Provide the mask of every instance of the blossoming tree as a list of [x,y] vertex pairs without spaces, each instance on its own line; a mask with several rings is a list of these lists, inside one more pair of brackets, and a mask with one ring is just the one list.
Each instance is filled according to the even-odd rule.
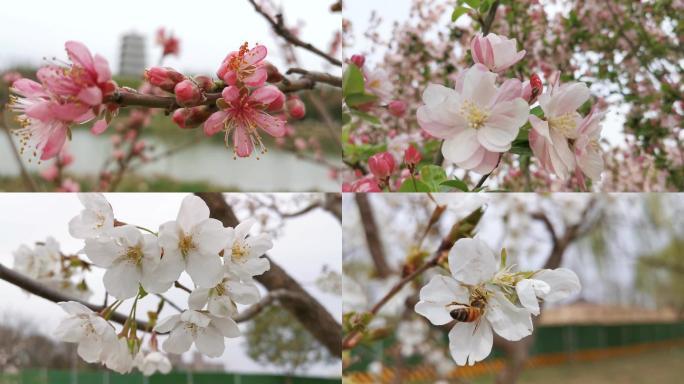
[[[343,131],[345,162],[348,166],[344,187],[348,191],[402,191],[553,190],[606,190],[610,191],[681,190],[680,131],[684,104],[681,99],[681,1],[667,1],[656,4],[617,0],[602,3],[572,0],[561,2],[482,0],[449,2],[433,0],[411,2],[410,17],[395,24],[389,35],[379,32],[382,16],[382,6],[373,14],[367,31],[354,31],[357,20],[347,17],[344,22],[347,53],[343,81],[345,124]],[[612,137],[601,134],[609,123]],[[357,46],[368,47],[364,52],[357,51]],[[367,44],[357,44],[360,37]]]
[[[151,67],[139,75],[145,79],[138,89],[119,85],[114,79],[108,62],[102,55],[92,53],[82,42],[68,41],[64,44],[68,61],[49,63],[25,79],[17,72],[6,73],[3,79],[11,94],[6,104],[9,112],[7,128],[20,141],[16,155],[26,189],[34,190],[39,188],[23,166],[23,161],[51,162],[40,174],[46,185],[62,191],[78,191],[82,185],[64,174],[66,169],[75,160],[66,148],[75,127],[87,125],[93,135],[111,134],[112,152],[96,179],[88,189],[108,191],[117,189],[125,175],[143,164],[173,155],[198,143],[196,135],[185,143],[162,152],[145,143],[141,136],[156,114],[163,112],[179,129],[188,130],[201,127],[206,138],[220,133],[227,148],[231,150],[235,159],[266,154],[267,149],[262,136],[268,135],[280,149],[292,152],[299,158],[329,168],[334,179],[340,165],[326,160],[320,139],[331,132],[335,143],[339,143],[339,134],[325,104],[319,100],[312,102],[317,115],[325,115],[320,128],[325,133],[316,137],[300,137],[290,123],[305,117],[306,107],[300,96],[310,99],[312,90],[318,95],[341,86],[341,78],[333,73],[342,65],[336,57],[339,50],[339,39],[335,30],[328,50],[320,49],[303,40],[296,28],[285,25],[283,13],[269,1],[249,1],[257,15],[269,23],[275,36],[284,42],[281,49],[289,67],[283,74],[268,59],[269,50],[265,45],[245,43],[226,55],[223,61],[216,64],[216,75],[190,75],[162,65],[165,56],[180,54],[180,40],[163,29],[159,30],[156,42],[163,50],[158,66]],[[294,54],[295,47],[308,51],[321,58],[332,73],[311,71],[300,67]],[[123,110],[125,118],[115,118]]]
[[[65,312],[65,316],[53,333],[61,341],[77,344],[77,353],[85,362],[102,364],[108,369],[124,374],[136,368],[147,376],[156,372],[167,373],[173,368],[166,354],[182,354],[194,345],[201,354],[211,357],[221,356],[225,349],[225,338],[240,338],[242,333],[237,324],[249,320],[271,305],[280,304],[274,311],[286,311],[333,356],[339,356],[341,327],[329,312],[305,289],[266,254],[274,245],[267,233],[255,233],[256,219],[251,218],[239,223],[231,206],[221,194],[188,195],[183,199],[176,218],[151,229],[120,221],[113,206],[100,194],[79,194],[84,209],[67,224],[71,237],[83,240],[83,250],[75,254],[64,254],[53,237],[32,247],[22,245],[15,253],[13,270],[0,265],[0,278],[46,299],[56,302]],[[277,198],[259,206],[281,221],[319,209],[329,212],[339,219],[339,196],[303,196],[295,206],[303,206],[302,210],[284,211]],[[95,268],[104,270],[102,283],[106,291],[104,303],[100,305],[87,301],[91,293],[84,277]],[[187,303],[177,304],[167,297],[172,288],[187,292]],[[156,310],[140,313],[138,303],[156,299]],[[180,276],[186,274],[192,279],[191,287],[181,283]],[[163,308],[173,308],[177,313],[173,314],[162,316]],[[125,303],[131,310],[126,314],[116,311]],[[269,292],[263,297],[256,284],[262,285]],[[252,200],[240,204],[257,207]]]
[[[562,218],[563,226],[558,224],[559,217],[539,198],[532,197],[517,204],[513,198],[470,199],[442,194],[430,195],[370,196],[358,194],[345,200],[345,214],[350,216],[345,232],[343,291],[344,369],[348,375],[368,368],[370,373],[401,380],[406,365],[419,362],[434,368],[433,380],[449,380],[456,377],[459,366],[472,365],[489,357],[494,346],[510,355],[507,364],[499,373],[497,383],[513,383],[523,369],[543,305],[579,295],[582,287],[575,271],[562,267],[566,249],[595,226],[599,216],[594,199],[576,201],[577,217]],[[541,252],[523,251],[526,235],[517,240],[514,230],[530,227],[522,221],[532,222],[549,232],[548,253],[533,258],[524,256]],[[498,226],[503,222],[503,240],[492,240],[492,230],[482,230],[482,226]],[[390,210],[394,220],[379,230],[377,224],[386,218]],[[492,242],[505,242],[512,247],[492,249]],[[384,348],[383,354],[371,354],[379,348]]]

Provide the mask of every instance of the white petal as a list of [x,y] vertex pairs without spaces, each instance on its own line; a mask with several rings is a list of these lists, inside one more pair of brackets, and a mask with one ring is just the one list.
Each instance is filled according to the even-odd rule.
[[487,321],[481,320],[477,322],[467,323],[460,322],[455,324],[449,333],[449,349],[452,357],[457,364],[462,366],[467,364],[472,365],[476,362],[484,359],[490,354],[493,343],[493,336],[491,327]]
[[235,227],[234,232],[235,240],[244,240],[249,233],[250,230],[255,223],[256,225],[256,220],[252,218],[250,218],[240,223]]
[[191,292],[188,298],[188,305],[190,309],[195,310],[202,310],[207,303],[209,296],[209,288],[197,288]]
[[225,348],[224,338],[216,328],[212,327],[209,327],[199,331],[195,344],[200,352],[210,357],[218,357],[222,355]]
[[489,107],[496,96],[497,90],[495,83],[497,75],[487,71],[483,71],[475,67],[471,67],[467,72],[464,79],[463,90],[462,94],[465,99],[470,100],[480,107]]
[[191,344],[192,346],[193,340],[192,335],[187,327],[181,326],[182,327],[177,327],[172,330],[168,338],[164,341],[163,346],[164,350],[169,353],[180,354],[185,352],[190,349]]
[[64,311],[68,313],[73,315],[84,314],[92,314],[93,312],[91,309],[80,303],[73,301],[66,302],[61,302],[57,303]]
[[450,314],[449,304],[454,302],[468,304],[468,291],[452,278],[445,276],[437,275],[432,278],[429,283],[422,288],[420,292],[420,300],[415,307],[415,311],[428,319],[433,325],[442,325],[451,322],[453,319]]
[[225,337],[231,338],[240,337],[241,333],[237,324],[232,318],[222,318],[214,316],[211,316],[211,325],[217,329]]
[[249,236],[245,241],[249,248],[249,257],[255,258],[263,255],[269,250],[273,248],[273,243],[270,236],[267,234],[261,234],[253,236]]
[[193,235],[193,239],[196,239],[199,248],[201,252],[211,254],[217,254],[228,245],[230,233],[222,224],[220,221],[213,219],[208,219],[201,222],[195,227],[193,231],[196,235]]
[[477,130],[471,129],[465,129],[451,138],[445,140],[442,146],[442,152],[445,158],[446,159],[454,163],[462,162],[470,158],[481,146],[477,139]]
[[216,254],[205,254],[195,251],[190,251],[186,258],[186,270],[191,277],[194,283],[198,286],[207,288],[216,286],[223,279],[223,272],[220,257]]
[[188,195],[183,200],[177,218],[178,225],[187,233],[191,231],[193,227],[209,217],[210,213],[209,209],[205,202],[199,197],[195,195]]
[[493,251],[482,240],[478,239],[463,238],[457,241],[449,253],[448,260],[450,269],[452,274],[456,280],[469,285],[475,285],[490,280],[497,271],[497,267],[496,258]]
[[55,329],[53,335],[58,339],[65,342],[78,342],[84,337],[85,333],[85,329],[83,326],[84,320],[80,318],[76,317],[70,317],[63,319]]
[[230,317],[234,316],[237,312],[237,308],[229,296],[223,295],[219,296],[213,295],[208,298],[208,303],[207,308],[210,314],[220,317]]
[[237,281],[227,281],[226,286],[231,298],[237,303],[245,305],[253,304],[259,301],[260,296],[259,291],[255,284],[251,283],[244,283]]
[[85,240],[85,246],[83,251],[90,260],[96,265],[102,268],[106,268],[110,267],[113,261],[123,253],[123,248],[121,245],[117,244],[115,240],[108,238],[90,238]]
[[581,285],[578,277],[573,271],[565,268],[560,268],[553,270],[541,270],[533,276],[536,279],[546,282],[550,287],[550,293],[540,296],[543,299],[550,302],[562,300],[568,297],[579,293],[581,289]]
[[247,273],[250,278],[256,276],[260,275],[264,273],[270,269],[270,264],[269,260],[265,257],[262,257],[254,259],[250,259],[244,262],[241,266],[243,270]]
[[99,338],[87,337],[82,339],[78,345],[77,352],[80,357],[85,361],[89,363],[93,363],[99,361],[102,348],[101,340]]
[[181,321],[191,323],[203,328],[208,326],[211,320],[210,316],[204,313],[193,310],[186,310],[180,315]]
[[[537,295],[537,291],[542,292],[546,291],[548,293],[549,286],[541,280],[524,279],[516,284],[516,290],[520,303],[534,315],[539,315],[540,311]],[[537,284],[538,289],[534,289]]]
[[141,272],[136,265],[128,261],[117,261],[106,271],[103,280],[104,285],[108,292],[110,294],[116,298],[121,300],[133,297],[138,293],[140,280],[141,280]]
[[511,303],[501,292],[497,291],[489,299],[485,314],[486,318],[491,324],[495,332],[505,339],[512,341],[517,341],[532,334],[533,326],[530,312],[527,309],[518,307]]
[[170,332],[180,321],[180,314],[176,314],[165,318],[158,322],[154,329],[156,332],[163,333]]

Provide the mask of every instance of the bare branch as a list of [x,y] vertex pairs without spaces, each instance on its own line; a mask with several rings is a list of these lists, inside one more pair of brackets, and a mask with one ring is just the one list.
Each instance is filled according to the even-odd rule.
[[248,0],[252,5],[257,13],[264,17],[271,26],[274,32],[290,43],[294,45],[305,49],[323,58],[332,64],[341,67],[342,65],[341,61],[331,56],[309,43],[303,41],[286,28],[281,17],[276,16],[277,20],[273,18],[258,5],[255,0]]
[[364,193],[356,193],[355,197],[363,228],[368,249],[375,267],[376,272],[378,277],[383,278],[387,277],[392,274],[392,270],[386,260],[385,251],[381,239],[380,231],[378,229],[373,210],[371,205],[368,199],[368,195]]

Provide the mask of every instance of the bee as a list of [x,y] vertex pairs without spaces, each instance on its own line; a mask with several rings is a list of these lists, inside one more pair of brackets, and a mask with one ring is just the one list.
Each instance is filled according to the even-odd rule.
[[468,323],[478,321],[484,313],[484,309],[487,303],[482,299],[476,298],[470,304],[466,304],[455,302],[452,303],[452,305],[457,305],[461,306],[450,311],[450,316],[455,320],[459,322],[466,322]]

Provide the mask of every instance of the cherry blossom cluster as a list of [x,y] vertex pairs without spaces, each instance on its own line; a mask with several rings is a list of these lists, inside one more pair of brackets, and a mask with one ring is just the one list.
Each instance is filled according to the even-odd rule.
[[[486,358],[490,354],[493,343],[493,332],[510,341],[516,341],[532,334],[533,330],[532,315],[540,315],[540,301],[547,302],[559,301],[576,294],[582,289],[579,280],[573,271],[563,268],[551,270],[545,269],[534,271],[513,271],[513,266],[506,266],[505,251],[502,251],[501,259],[497,260],[496,254],[485,242],[477,238],[465,238],[458,241],[450,251],[448,257],[449,276],[436,274],[420,291],[420,299],[415,307],[415,311],[426,318],[434,325],[444,325],[456,321],[449,333],[449,348],[453,359],[459,365],[471,365]],[[479,314],[464,321],[455,320],[454,311],[463,308],[475,309]]]
[[[176,219],[162,224],[156,231],[117,221],[111,206],[102,194],[80,194],[79,198],[85,208],[69,222],[69,232],[73,237],[84,240],[83,254],[88,258],[87,262],[73,257],[72,265],[83,264],[104,269],[103,283],[108,294],[117,299],[100,312],[96,312],[75,301],[58,303],[70,315],[59,324],[54,334],[61,340],[78,344],[77,352],[84,361],[91,363],[98,362],[119,373],[128,373],[135,367],[146,375],[159,371],[165,373],[170,371],[171,365],[166,355],[159,350],[157,338],[159,334],[169,334],[161,346],[166,353],[182,354],[194,344],[201,353],[213,357],[221,356],[225,347],[224,338],[240,337],[241,333],[234,318],[238,315],[238,304],[245,305],[256,304],[261,298],[253,277],[270,270],[270,262],[262,256],[274,245],[267,234],[248,235],[256,220],[248,220],[233,228],[225,228],[220,221],[209,217],[209,209],[201,198],[191,195],[183,200]],[[138,302],[150,293],[163,294],[176,284],[183,271],[189,275],[194,284],[188,299],[188,308],[181,313],[157,320],[165,299],[155,312],[148,312],[150,338],[138,335],[136,312]],[[61,284],[61,276],[55,266],[61,263],[58,246],[52,238],[33,249],[22,247],[15,254],[15,268],[43,282],[53,280]],[[133,300],[127,320],[118,331],[109,318],[128,299]]]
[[79,259],[77,255],[66,255],[61,251],[59,243],[52,237],[48,237],[45,241],[36,243],[33,247],[22,245],[13,253],[14,262],[13,269],[51,288],[81,299],[87,299],[91,294],[83,275],[90,270],[90,265]]

